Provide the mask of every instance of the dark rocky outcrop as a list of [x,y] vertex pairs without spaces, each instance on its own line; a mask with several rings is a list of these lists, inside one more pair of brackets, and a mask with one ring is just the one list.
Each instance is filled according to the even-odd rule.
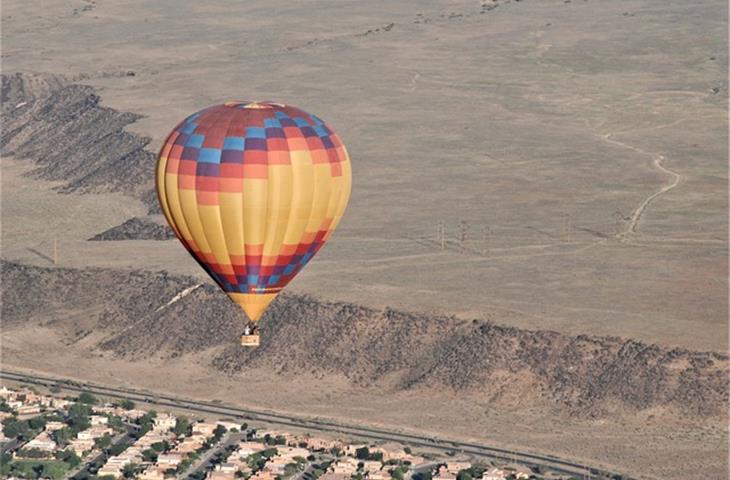
[[63,77],[52,75],[16,74],[2,76],[2,98],[0,146],[4,155],[31,161],[38,167],[29,174],[38,178],[62,182],[58,189],[62,193],[91,193],[120,192],[144,201],[152,213],[160,213],[153,191],[155,154],[145,149],[151,139],[125,131],[125,127],[139,119],[138,115],[118,111],[99,105],[100,100],[92,87],[69,82]]
[[168,240],[176,237],[173,231],[167,226],[159,224],[149,219],[145,218],[134,217],[121,224],[89,238],[90,241],[106,241],[129,240]]
[[193,278],[150,272],[102,269],[78,270],[34,267],[2,262],[3,329],[41,321],[65,334],[71,344],[93,329],[99,339],[92,347],[135,362],[154,355],[172,357],[199,353],[212,368],[230,375],[245,375],[248,368],[266,369],[279,374],[306,372],[343,375],[355,384],[387,389],[444,389],[485,397],[495,404],[547,406],[574,414],[602,415],[661,407],[689,416],[722,416],[728,401],[728,355],[664,347],[616,337],[572,336],[549,331],[524,330],[479,320],[467,321],[450,317],[408,313],[389,309],[376,310],[352,304],[323,302],[307,296],[283,294],[274,302],[262,320],[262,345],[253,351],[236,344],[244,320],[241,311],[213,285],[201,285]]

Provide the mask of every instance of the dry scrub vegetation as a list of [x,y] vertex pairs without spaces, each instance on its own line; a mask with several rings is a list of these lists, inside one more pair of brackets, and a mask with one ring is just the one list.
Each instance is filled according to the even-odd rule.
[[722,415],[728,399],[728,356],[717,353],[672,349],[614,337],[569,336],[549,331],[532,331],[502,326],[480,320],[466,321],[453,318],[402,312],[390,309],[377,310],[346,303],[326,303],[307,296],[284,294],[273,305],[262,320],[263,346],[251,351],[235,344],[242,325],[242,312],[212,285],[203,285],[169,304],[179,293],[198,284],[191,278],[154,272],[93,269],[42,268],[2,262],[3,328],[10,330],[41,321],[63,335],[70,346],[81,340],[94,341],[91,347],[134,362],[158,355],[170,358],[193,354],[219,372],[245,375],[247,368],[264,368],[279,374],[314,372],[345,375],[353,384],[396,390],[434,388],[479,394],[497,405],[501,403],[553,407],[572,414],[598,416],[664,406],[682,416],[708,417]]

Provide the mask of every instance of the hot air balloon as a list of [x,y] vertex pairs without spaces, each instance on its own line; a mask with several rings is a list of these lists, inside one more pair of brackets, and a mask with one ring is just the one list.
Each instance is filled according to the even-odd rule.
[[164,216],[183,245],[227,295],[242,308],[251,321],[241,339],[241,344],[258,345],[257,322],[277,295],[313,257],[330,237],[344,213],[351,191],[351,165],[347,151],[337,135],[319,118],[295,107],[269,102],[232,101],[204,109],[187,117],[169,134],[159,153],[156,180],[157,192]]

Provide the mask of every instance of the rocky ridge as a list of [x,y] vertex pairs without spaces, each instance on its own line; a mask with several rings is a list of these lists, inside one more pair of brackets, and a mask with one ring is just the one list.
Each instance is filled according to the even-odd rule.
[[703,417],[722,415],[728,400],[728,355],[714,352],[702,352],[652,345],[629,339],[583,335],[571,336],[549,331],[519,329],[482,321],[368,308],[354,304],[323,302],[307,296],[283,294],[274,302],[262,320],[262,346],[254,350],[241,347],[236,343],[244,320],[241,311],[213,285],[201,285],[193,278],[151,272],[101,269],[42,268],[2,262],[3,329],[8,331],[39,322],[63,334],[69,345],[93,337],[91,348],[131,361],[142,361],[154,355],[170,358],[194,354],[216,372],[245,377],[247,369],[265,369],[282,376],[302,372],[344,376],[354,385],[382,388],[387,390],[444,389],[488,399],[493,404],[543,406],[578,415],[604,415],[663,407],[684,416]]

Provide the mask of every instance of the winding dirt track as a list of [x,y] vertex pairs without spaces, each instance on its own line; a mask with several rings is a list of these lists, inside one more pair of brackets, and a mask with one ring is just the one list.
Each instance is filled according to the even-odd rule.
[[634,209],[624,230],[616,235],[618,239],[625,240],[630,235],[638,232],[638,225],[643,214],[649,205],[659,196],[666,193],[676,187],[681,181],[682,177],[680,174],[665,167],[662,163],[665,159],[664,155],[650,153],[640,148],[615,140],[611,139],[612,133],[602,135],[603,140],[614,145],[624,148],[632,150],[640,154],[649,156],[653,159],[652,163],[656,169],[672,177],[671,181],[649,196],[635,209]]

